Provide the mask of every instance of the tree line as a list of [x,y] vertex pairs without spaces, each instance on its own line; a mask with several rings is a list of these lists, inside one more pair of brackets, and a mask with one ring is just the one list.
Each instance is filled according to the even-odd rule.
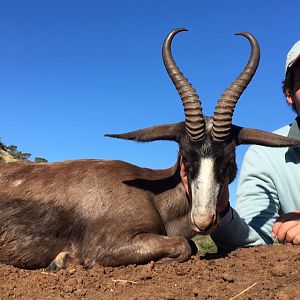
[[[11,155],[14,159],[19,160],[30,160],[31,154],[32,153],[24,152],[20,151],[16,145],[12,145],[8,146],[3,143],[0,137],[0,148],[1,150],[6,152]],[[46,162],[48,161],[44,158],[40,157],[35,157],[33,161],[36,162],[40,163],[41,162]],[[2,157],[0,153],[0,162],[2,159]]]

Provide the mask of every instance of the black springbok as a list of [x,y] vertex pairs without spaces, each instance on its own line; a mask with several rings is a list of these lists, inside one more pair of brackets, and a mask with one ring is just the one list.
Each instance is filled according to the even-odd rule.
[[185,121],[176,124],[162,125],[123,134],[107,135],[113,137],[144,142],[158,140],[167,140],[176,141],[179,145],[179,154],[175,165],[166,170],[155,170],[139,167],[120,161],[94,160],[79,160],[54,163],[38,163],[24,162],[0,163],[0,262],[26,268],[63,267],[65,258],[72,257],[88,268],[96,264],[107,266],[145,263],[151,261],[186,261],[192,254],[193,244],[188,240],[198,233],[203,234],[210,233],[217,225],[219,220],[217,205],[225,180],[232,181],[236,175],[235,146],[241,144],[256,144],[275,147],[300,145],[300,141],[257,130],[238,127],[232,124],[232,116],[237,101],[256,71],[259,61],[259,45],[250,33],[238,33],[250,40],[252,51],[248,64],[240,75],[223,94],[218,102],[213,117],[204,117],[199,99],[195,91],[177,67],[171,53],[171,43],[174,36],[185,29],[176,29],[168,35],[163,45],[163,60],[168,73],[178,91],[184,106]]

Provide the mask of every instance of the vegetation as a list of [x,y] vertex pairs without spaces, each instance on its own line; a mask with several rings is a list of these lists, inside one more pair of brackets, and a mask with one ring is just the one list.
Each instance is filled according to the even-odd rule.
[[217,247],[213,241],[210,237],[211,236],[205,236],[197,235],[197,236],[193,238],[193,239],[197,246],[200,254],[211,253],[217,253],[218,250]]
[[[7,146],[0,140],[0,161],[4,161],[7,162],[17,160],[29,160],[31,156],[31,153],[23,152],[19,150],[18,149],[16,145],[13,145]],[[36,162],[46,162],[48,161],[44,158],[40,157],[37,157],[33,160]]]
[[17,160],[29,160],[29,159],[31,155],[30,153],[24,153],[18,150],[16,145],[12,145],[8,146],[5,146],[7,151],[8,152]]
[[48,162],[45,158],[39,157],[35,157],[34,161],[38,163],[47,162]]

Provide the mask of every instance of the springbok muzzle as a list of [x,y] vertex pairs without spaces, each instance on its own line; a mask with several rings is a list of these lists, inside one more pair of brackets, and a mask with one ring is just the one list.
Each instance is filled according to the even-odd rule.
[[216,224],[216,213],[210,212],[212,213],[207,213],[202,215],[198,215],[194,216],[192,213],[191,219],[194,226],[195,231],[199,233],[208,233],[213,229]]

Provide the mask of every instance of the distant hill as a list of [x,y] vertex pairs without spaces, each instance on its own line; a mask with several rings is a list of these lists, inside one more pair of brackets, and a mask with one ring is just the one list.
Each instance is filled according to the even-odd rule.
[[0,146],[0,161],[5,162],[9,162],[16,161],[17,159],[13,157],[13,155],[8,151],[7,150],[1,143]]
[[[29,153],[25,153],[19,150],[18,150],[16,145],[7,146],[2,142],[0,140],[0,161],[5,162],[10,162],[20,160],[30,160],[31,154]],[[37,157],[33,160],[36,162],[47,162],[47,160],[43,158],[39,157]]]

